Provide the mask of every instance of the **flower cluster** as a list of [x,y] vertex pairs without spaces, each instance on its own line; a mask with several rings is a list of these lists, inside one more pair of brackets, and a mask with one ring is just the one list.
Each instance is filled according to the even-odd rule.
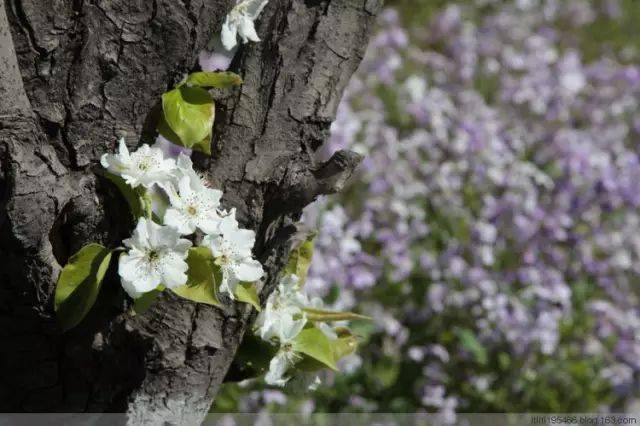
[[[316,297],[310,299],[303,290],[304,281],[294,273],[287,272],[268,299],[265,308],[260,313],[254,325],[255,335],[271,346],[268,350],[276,349],[269,363],[268,370],[265,376],[265,382],[269,385],[284,386],[296,373],[297,389],[301,383],[308,389],[315,390],[321,382],[317,375],[305,373],[326,367],[335,368],[335,363],[344,357],[352,354],[356,348],[356,338],[345,325],[345,320],[366,318],[352,313],[326,310],[323,301]],[[307,368],[295,369],[299,363],[305,364]],[[330,326],[329,322],[340,322],[338,326]]]
[[450,418],[455,411],[560,411],[624,409],[638,400],[640,369],[640,315],[637,285],[640,272],[640,199],[636,186],[640,176],[640,69],[637,52],[621,43],[593,44],[592,33],[615,35],[616,28],[625,29],[623,3],[549,0],[479,1],[448,5],[429,23],[406,30],[395,11],[389,8],[381,17],[381,25],[356,76],[352,79],[333,126],[329,152],[348,147],[366,155],[362,169],[342,198],[327,200],[305,211],[305,220],[320,229],[307,289],[345,308],[357,306],[376,319],[376,330],[362,333],[368,341],[352,373],[333,378],[333,394],[319,393],[315,402],[335,409],[395,411],[436,410]]
[[153,192],[157,198],[168,200],[167,206],[154,209],[148,205],[147,215],[139,218],[132,237],[123,241],[128,251],[119,258],[119,271],[123,287],[131,297],[136,298],[161,286],[173,289],[186,285],[188,278],[187,256],[193,241],[183,238],[198,231],[203,234],[200,245],[210,249],[215,264],[220,267],[222,279],[218,289],[233,299],[238,282],[255,282],[263,276],[262,265],[251,256],[256,234],[252,231],[239,228],[234,209],[227,211],[220,208],[221,191],[209,187],[208,183],[194,171],[190,158],[181,152],[177,158],[165,158],[162,148],[143,145],[137,151],[130,153],[124,140],[120,138],[118,154],[104,154],[100,162],[108,172],[121,177],[147,203]]

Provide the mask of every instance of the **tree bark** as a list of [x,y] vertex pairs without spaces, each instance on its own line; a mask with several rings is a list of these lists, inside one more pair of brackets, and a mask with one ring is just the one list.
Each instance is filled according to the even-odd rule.
[[[195,423],[207,413],[253,315],[247,305],[230,303],[223,309],[192,303],[165,292],[145,314],[133,315],[130,301],[120,287],[113,261],[94,308],[78,327],[63,334],[57,325],[52,303],[57,278],[68,257],[90,241],[116,248],[133,230],[125,204],[113,186],[94,175],[101,154],[114,151],[117,139],[123,135],[130,147],[152,142],[161,94],[197,68],[197,54],[218,31],[234,0],[0,0],[0,411],[126,412],[131,423]],[[242,46],[230,67],[242,75],[245,84],[232,92],[216,92],[217,106],[212,157],[194,154],[194,162],[224,194],[223,207],[236,207],[241,225],[258,231],[255,252],[268,273],[261,296],[264,302],[286,260],[292,232],[302,208],[320,194],[336,192],[360,161],[357,155],[341,151],[325,164],[315,164],[313,155],[325,139],[345,85],[360,62],[381,0],[271,0],[259,20],[258,32],[263,42]]]

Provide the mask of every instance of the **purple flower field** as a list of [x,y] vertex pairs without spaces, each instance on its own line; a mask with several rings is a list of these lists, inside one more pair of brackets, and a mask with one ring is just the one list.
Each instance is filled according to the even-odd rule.
[[272,390],[257,383],[234,385],[218,403],[221,410],[435,412],[452,421],[456,412],[535,412],[638,411],[640,405],[640,45],[625,25],[640,14],[640,4],[632,1],[528,0],[476,2],[450,2],[430,13],[428,21],[410,20],[402,4],[385,9],[365,59],[342,100],[325,157],[345,147],[366,155],[363,164],[343,195],[321,199],[305,211],[304,222],[319,231],[307,289],[337,308],[353,310],[374,317],[373,323],[353,324],[361,339],[360,350],[341,363],[342,374],[327,374],[316,392],[301,396],[295,389]]

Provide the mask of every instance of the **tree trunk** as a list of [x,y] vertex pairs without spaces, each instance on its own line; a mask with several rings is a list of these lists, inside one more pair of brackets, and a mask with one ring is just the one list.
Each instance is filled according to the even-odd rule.
[[[79,326],[63,334],[57,325],[52,303],[57,276],[71,254],[90,241],[116,248],[134,227],[118,191],[93,173],[103,152],[113,152],[118,138],[124,136],[130,148],[153,141],[160,95],[197,67],[197,54],[218,31],[234,0],[0,0],[0,411],[125,412],[132,423],[195,423],[206,414],[223,380],[252,315],[247,305],[229,303],[223,310],[182,300],[167,292],[142,316],[131,313],[131,302],[120,287],[114,261],[94,308]],[[360,62],[381,0],[271,0],[259,20],[260,43],[243,45],[230,67],[242,75],[245,83],[235,91],[218,93],[212,156],[194,155],[195,166],[207,172],[215,186],[224,190],[223,207],[236,207],[241,225],[257,230],[255,253],[269,273],[260,297],[265,300],[286,260],[293,228],[302,208],[319,194],[336,192],[358,163],[358,155],[341,151],[325,164],[314,164],[314,152],[323,144],[345,85]]]

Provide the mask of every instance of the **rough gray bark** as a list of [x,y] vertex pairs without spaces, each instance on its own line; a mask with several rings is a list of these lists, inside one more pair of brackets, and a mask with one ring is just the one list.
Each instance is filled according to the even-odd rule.
[[[132,316],[129,301],[119,286],[113,263],[94,309],[79,327],[63,334],[56,324],[53,303],[55,281],[67,258],[85,244],[95,241],[115,248],[133,229],[124,203],[115,189],[92,173],[102,153],[113,151],[118,137],[124,136],[130,148],[151,140],[160,95],[197,66],[197,54],[220,28],[233,0],[0,0],[0,411],[126,411],[132,423],[193,423],[204,417],[227,371],[252,314],[246,305],[229,304],[224,310],[198,305],[165,293],[144,315]],[[223,206],[237,208],[240,223],[258,232],[255,252],[268,271],[263,300],[272,288],[288,252],[292,225],[303,207],[319,194],[337,191],[359,161],[356,155],[342,151],[324,165],[314,164],[314,153],[325,139],[343,89],[361,60],[380,0],[270,0],[257,28],[263,42],[242,47],[231,66],[244,77],[244,86],[232,92],[218,94],[213,157],[194,155],[194,160],[225,193]]]

